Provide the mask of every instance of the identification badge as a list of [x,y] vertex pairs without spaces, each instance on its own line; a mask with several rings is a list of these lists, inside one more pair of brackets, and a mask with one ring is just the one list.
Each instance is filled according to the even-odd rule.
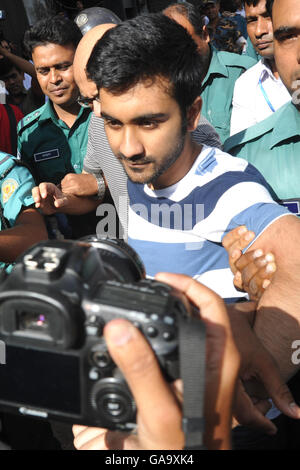
[[59,150],[57,149],[52,149],[54,150],[50,150],[42,152],[41,152],[34,154],[34,159],[36,163],[41,162],[52,159],[58,158],[60,157]]
[[2,185],[2,191],[1,189],[2,195],[2,199],[3,203],[5,203],[9,200],[12,195],[16,190],[18,188],[19,184],[15,179],[9,178],[4,181]]

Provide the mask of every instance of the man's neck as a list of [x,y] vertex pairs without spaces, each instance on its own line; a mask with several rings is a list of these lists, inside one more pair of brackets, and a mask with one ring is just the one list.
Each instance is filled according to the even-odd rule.
[[202,146],[193,141],[191,137],[190,133],[188,133],[182,153],[171,167],[154,182],[149,185],[150,189],[155,190],[163,189],[171,186],[177,183],[183,179],[192,167],[196,159],[202,150]]
[[51,104],[53,104],[53,108],[57,115],[60,120],[61,120],[70,128],[72,127],[76,120],[81,108],[79,104],[76,102],[71,105],[67,106],[61,106],[54,103]]
[[267,64],[268,62],[269,67],[271,70],[276,79],[279,79],[279,74],[276,65],[274,57],[270,57],[272,58],[266,58]]

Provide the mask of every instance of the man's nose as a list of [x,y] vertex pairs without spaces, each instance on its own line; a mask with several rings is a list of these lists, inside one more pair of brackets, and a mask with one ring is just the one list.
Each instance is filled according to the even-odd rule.
[[134,156],[144,154],[144,147],[138,134],[137,130],[130,126],[124,126],[122,132],[120,145],[119,149],[123,156],[129,159]]
[[256,26],[256,32],[255,30],[256,37],[260,37],[265,34],[268,34],[269,32],[269,19],[263,17],[259,17]]
[[62,80],[61,77],[59,70],[55,69],[56,68],[51,68],[49,73],[50,75],[50,79],[51,83],[56,83],[61,81]]

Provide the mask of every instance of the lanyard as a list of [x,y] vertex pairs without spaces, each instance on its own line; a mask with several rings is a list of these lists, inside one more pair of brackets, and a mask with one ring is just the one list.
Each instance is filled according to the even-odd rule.
[[259,80],[259,84],[264,97],[266,101],[272,112],[275,112],[275,110],[269,99],[269,98],[263,86],[261,78]]

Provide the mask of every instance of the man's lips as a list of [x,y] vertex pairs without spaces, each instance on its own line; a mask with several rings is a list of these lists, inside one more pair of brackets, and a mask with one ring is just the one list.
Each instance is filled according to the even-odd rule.
[[59,89],[50,90],[50,93],[55,95],[59,95],[64,93],[65,92],[67,88],[57,88]]
[[263,49],[269,46],[274,42],[272,41],[260,41],[262,42],[258,42],[257,41],[256,46],[258,49]]

